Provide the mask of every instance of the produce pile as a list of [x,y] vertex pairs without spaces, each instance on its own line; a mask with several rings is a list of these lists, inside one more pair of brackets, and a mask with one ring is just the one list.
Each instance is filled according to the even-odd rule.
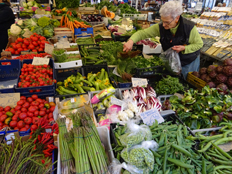
[[51,57],[51,55],[47,53],[41,53],[37,54],[29,54],[21,55],[13,59],[20,59],[21,61],[25,59],[33,59],[35,57],[41,57],[39,58],[46,57]]
[[219,91],[215,88],[209,88],[209,86],[205,86],[200,93],[198,90],[190,89],[184,93],[184,98],[180,99],[176,96],[171,97],[163,103],[162,110],[170,110],[170,109],[174,110],[180,119],[192,130],[206,128],[214,127],[215,126],[219,126],[220,122],[224,121],[228,121],[232,119],[231,109],[232,103],[232,98],[230,94],[228,95],[220,94],[220,89]]
[[102,22],[103,20],[101,16],[100,15],[96,15],[92,14],[94,15],[83,15],[82,14],[81,19],[88,21],[86,22]]
[[9,34],[15,36],[22,36],[28,38],[34,33],[36,33],[39,35],[41,35],[48,38],[53,36],[54,32],[54,27],[56,27],[60,26],[60,22],[56,19],[51,19],[48,17],[44,16],[38,19],[34,18],[23,20],[25,21],[19,20],[17,24],[12,24],[10,30],[9,29]]
[[135,44],[140,45],[147,45],[151,48],[156,48],[157,44],[157,43],[150,40],[148,39],[146,39],[144,40],[139,41]]
[[170,94],[174,94],[178,92],[184,92],[185,90],[185,89],[182,83],[179,82],[179,78],[172,77],[168,75],[167,77],[163,77],[159,82],[157,82],[155,89],[158,94],[163,94],[165,95]]
[[[18,87],[21,88],[33,87],[42,86],[46,86],[51,85],[54,83],[56,83],[56,79],[53,79],[53,70],[50,66],[50,65],[43,64],[45,65],[36,65],[28,64],[24,63],[22,67],[20,77],[19,75],[20,80],[18,84]],[[39,89],[34,90],[30,90],[30,92],[38,92],[42,91]]]
[[57,9],[70,8],[75,8],[79,7],[80,1],[76,0],[65,1],[61,0],[57,0],[56,3],[56,7]]
[[100,10],[105,6],[107,7],[108,11],[116,12],[118,8],[118,7],[113,4],[112,2],[106,1],[102,1],[94,6],[97,8],[95,9]]
[[53,56],[55,60],[55,62],[56,62],[60,63],[73,61],[78,60],[80,59],[80,55],[78,53],[74,54],[76,53],[69,53],[65,51],[67,50],[63,49],[54,49],[52,55],[53,53]]
[[44,36],[39,35],[35,33],[34,34],[29,37],[31,38],[24,38],[24,39],[20,37],[13,43],[11,43],[7,49],[4,50],[6,51],[10,51],[12,55],[13,54],[17,54],[15,55],[21,54],[22,51],[42,52],[44,51],[45,47],[45,43],[49,43]]
[[70,94],[85,93],[88,91],[96,91],[104,89],[109,87],[112,86],[110,83],[108,76],[108,73],[102,68],[100,72],[96,73],[88,73],[87,76],[83,76],[79,73],[78,72],[76,76],[74,75],[69,76],[64,82],[58,82],[57,84],[58,88],[55,90],[61,95]]
[[[147,174],[151,172],[156,173],[168,173],[172,171],[174,173],[210,173],[214,171],[214,166],[210,159],[205,159],[202,153],[198,152],[193,149],[195,142],[190,139],[185,139],[190,135],[186,127],[178,123],[172,124],[172,121],[166,122],[160,124],[156,121],[153,125],[149,127],[144,125],[140,125],[140,126],[132,124],[129,121],[128,125],[122,126],[118,126],[113,130],[117,141],[115,144],[112,144],[118,160],[122,159],[126,162],[133,166],[133,168],[129,168],[129,172],[135,170]],[[117,166],[115,166],[114,172]]]
[[49,122],[54,121],[53,116],[53,112],[55,108],[55,103],[51,102],[50,103],[44,100],[45,99],[41,99],[36,95],[32,95],[32,96],[27,98],[23,96],[21,96],[19,101],[18,101],[16,106],[13,109],[9,106],[4,107],[6,108],[0,107],[0,130],[5,127],[9,127],[12,129],[22,131],[26,131],[29,129],[32,131],[37,129],[40,121],[40,117],[46,119],[44,120]]
[[42,7],[40,4],[33,0],[30,1],[26,3],[27,2],[24,2],[22,3],[23,7],[23,9],[20,9],[20,16],[28,16],[28,13],[33,13],[34,11],[36,15],[38,13],[37,10],[38,9],[42,9],[44,10],[46,15],[50,15],[51,14],[50,12],[50,8],[49,6],[45,7]]
[[199,73],[197,72],[193,72],[192,74],[197,77],[201,79],[206,82],[207,82],[207,86],[208,85],[212,88],[216,88],[220,90],[219,92],[223,94],[227,94],[230,89],[232,89],[232,59],[230,58],[224,60],[223,65],[216,66],[212,65],[211,64],[208,68],[204,67],[200,69]]
[[78,173],[89,173],[87,174],[94,173],[103,174],[108,172],[107,164],[108,164],[106,152],[101,143],[101,141],[96,128],[91,119],[91,116],[84,109],[80,109],[75,113],[67,116],[72,119],[73,124],[73,128],[68,132],[65,124],[66,118],[62,118],[60,117],[57,121],[59,125],[59,140],[61,156],[61,169],[62,173],[70,173],[74,171]]

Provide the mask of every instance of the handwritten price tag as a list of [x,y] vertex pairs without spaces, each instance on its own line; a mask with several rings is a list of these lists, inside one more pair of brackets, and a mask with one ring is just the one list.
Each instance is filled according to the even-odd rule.
[[49,54],[52,54],[54,49],[54,46],[49,44],[45,43],[45,52]]
[[74,103],[75,101],[75,99],[73,98],[71,98],[71,103]]
[[156,120],[157,120],[159,124],[160,123],[164,122],[164,120],[162,116],[160,114],[156,108],[153,108],[153,109],[146,111],[140,114],[141,117],[143,121],[146,125],[151,126],[155,121]]
[[111,97],[111,103],[115,105],[122,106],[124,105],[124,102],[123,101],[118,99],[114,97]]
[[0,106],[5,107],[7,106],[14,107],[18,104],[17,103],[20,99],[20,93],[8,93],[4,94],[0,94]]
[[32,63],[32,65],[44,65],[44,64],[48,65],[49,64],[50,58],[46,58],[34,57]]
[[132,78],[132,86],[135,87],[139,86],[140,87],[146,87],[148,83],[147,80],[148,79],[140,78]]

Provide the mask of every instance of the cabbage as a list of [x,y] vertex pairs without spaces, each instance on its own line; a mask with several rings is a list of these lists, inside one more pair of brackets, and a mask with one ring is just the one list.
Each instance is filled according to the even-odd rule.
[[52,30],[54,29],[49,26],[48,26],[44,28],[43,32],[43,36],[48,37],[53,37],[54,30]]
[[34,5],[34,1],[31,1],[26,4],[30,7],[32,7]]
[[16,36],[17,36],[21,33],[22,29],[18,26],[16,24],[12,24],[10,28],[10,31],[11,35]]
[[25,26],[30,29],[31,27],[36,26],[37,26],[37,22],[35,18],[30,18],[32,19],[26,19],[24,22]]
[[23,2],[23,7],[25,8],[29,7],[28,6],[26,2]]

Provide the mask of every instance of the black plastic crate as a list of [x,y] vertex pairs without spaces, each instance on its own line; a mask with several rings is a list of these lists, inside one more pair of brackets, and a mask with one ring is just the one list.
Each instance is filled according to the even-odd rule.
[[97,43],[101,41],[115,41],[111,38],[97,38],[99,39],[95,39],[96,44]]
[[101,71],[102,68],[104,68],[108,74],[109,76],[109,72],[108,65],[106,64],[102,65],[89,65],[83,66],[83,73],[86,77],[88,75],[86,74],[93,72],[91,73],[96,73]]
[[111,35],[114,40],[117,41],[124,42],[128,41],[128,39],[132,36],[126,36],[114,35],[112,32],[112,35]]
[[162,74],[166,72],[164,69],[164,67],[160,66],[153,66],[155,67],[143,68],[136,68],[136,76],[139,77],[148,77],[154,75],[158,75]]
[[99,44],[86,44],[84,45],[78,45],[78,49],[80,52],[81,57],[83,57],[82,52],[81,51],[83,47],[87,48],[88,50],[88,48],[99,49],[100,52],[100,48]]

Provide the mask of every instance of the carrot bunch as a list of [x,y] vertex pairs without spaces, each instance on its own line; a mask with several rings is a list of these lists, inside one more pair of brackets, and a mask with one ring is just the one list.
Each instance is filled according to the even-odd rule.
[[68,14],[63,15],[60,22],[61,23],[60,27],[66,27],[70,28],[73,33],[74,33],[74,28],[89,28],[92,26],[88,25],[87,25],[83,22],[78,21],[74,18],[71,17],[70,14],[66,13]]

